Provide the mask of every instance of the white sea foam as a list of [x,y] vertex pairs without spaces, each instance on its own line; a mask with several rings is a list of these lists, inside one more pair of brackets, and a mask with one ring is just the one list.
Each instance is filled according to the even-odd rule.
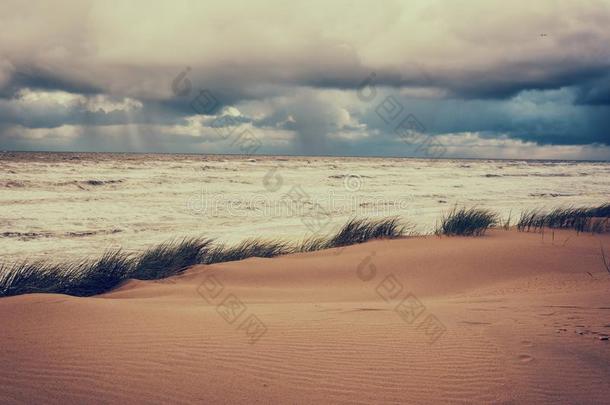
[[192,155],[61,154],[52,153],[0,153],[0,249],[3,260],[48,257],[58,259],[98,255],[105,249],[121,247],[127,250],[138,250],[159,242],[182,236],[209,236],[232,242],[249,237],[283,238],[297,240],[313,233],[330,232],[351,217],[380,217],[397,215],[414,224],[419,232],[431,231],[438,217],[456,205],[488,207],[514,219],[523,208],[592,205],[607,202],[610,195],[610,163],[471,160],[439,160],[374,158],[204,156]]

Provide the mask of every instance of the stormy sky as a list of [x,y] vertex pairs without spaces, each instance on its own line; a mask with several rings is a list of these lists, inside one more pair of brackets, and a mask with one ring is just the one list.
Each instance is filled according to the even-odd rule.
[[610,159],[610,1],[514,0],[510,2],[484,1],[346,1],[336,0],[297,2],[274,1],[213,2],[1,1],[0,10],[0,150],[238,153],[307,155],[420,156],[434,155],[446,157],[541,159]]

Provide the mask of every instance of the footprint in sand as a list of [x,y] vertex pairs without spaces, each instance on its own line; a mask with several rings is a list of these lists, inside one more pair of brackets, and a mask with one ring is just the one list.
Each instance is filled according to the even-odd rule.
[[[535,359],[531,356],[527,354],[520,354],[518,357],[519,362],[522,363],[528,363],[534,360]],[[524,347],[530,348],[534,346],[534,345],[533,341],[529,340],[523,340],[519,343]]]
[[528,363],[534,360],[535,359],[531,356],[526,354],[522,354],[518,356],[518,358],[519,362],[524,363]]

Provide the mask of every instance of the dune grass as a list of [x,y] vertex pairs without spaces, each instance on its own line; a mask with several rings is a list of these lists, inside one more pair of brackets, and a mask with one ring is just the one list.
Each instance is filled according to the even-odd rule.
[[262,257],[267,258],[291,253],[311,251],[365,242],[372,239],[395,238],[403,235],[405,229],[396,218],[375,220],[355,219],[348,221],[335,235],[311,238],[300,244],[294,244],[279,240],[270,240],[248,239],[232,246],[221,243],[205,238],[188,238],[167,242],[153,247],[139,254],[128,254],[118,250],[105,252],[99,259],[57,264],[47,261],[19,262],[11,264],[0,264],[0,297],[31,293],[59,293],[77,296],[89,296],[104,293],[114,288],[127,279],[149,280],[166,278],[175,275],[196,264],[209,264],[246,259],[250,257]]
[[499,219],[498,215],[490,210],[477,208],[459,208],[456,206],[453,210],[441,218],[441,222],[435,232],[437,235],[456,236],[480,236],[484,234],[488,228],[498,225]]
[[147,250],[137,257],[133,259],[133,268],[131,272],[131,278],[146,280],[165,278],[179,273],[191,266],[198,263],[202,254],[212,249],[213,240],[204,238],[186,238],[179,241],[172,241],[160,244]]
[[507,218],[504,222],[502,226],[503,229],[505,230],[509,230],[511,225],[512,214],[512,210],[511,209]]
[[549,212],[544,212],[539,209],[528,210],[522,213],[516,228],[520,231],[540,230],[545,227],[559,229],[573,229],[579,232],[588,232],[597,233],[604,232],[610,218],[610,203],[594,207],[586,207],[576,208],[572,207],[564,208],[557,208]]
[[229,246],[225,244],[220,244],[213,247],[200,256],[199,264],[209,264],[241,260],[251,257],[257,257],[268,258],[288,254],[295,252],[294,247],[287,242],[279,240],[269,240],[247,239],[234,246]]
[[358,244],[374,239],[393,238],[399,237],[406,234],[408,227],[402,224],[399,219],[395,217],[372,220],[370,219],[353,219],[347,222],[334,236],[328,237],[323,236],[310,238],[305,240],[295,249],[300,252],[306,252]]
[[[166,242],[138,254],[125,253],[119,250],[105,252],[100,258],[60,264],[42,260],[11,263],[0,263],[0,297],[31,293],[60,293],[77,296],[91,296],[109,291],[128,279],[152,280],[164,278],[179,274],[189,267],[198,264],[211,264],[257,257],[268,258],[298,252],[308,252],[357,244],[376,239],[389,239],[404,236],[408,230],[397,217],[378,219],[351,219],[335,233],[329,236],[314,236],[295,244],[280,240],[247,239],[235,245],[219,243],[207,238],[188,238]],[[581,232],[604,232],[610,219],[610,204],[605,204],[597,207],[581,208],[559,208],[546,213],[539,210],[530,210],[522,213],[516,226],[519,231],[537,230],[545,227],[574,229]],[[434,233],[438,235],[461,236],[479,236],[500,223],[499,216],[490,210],[477,208],[456,208],[441,218],[441,222]],[[503,225],[506,230],[510,225],[510,217]]]
[[131,274],[134,259],[118,250],[105,252],[99,259],[74,262],[63,264],[55,264],[43,261],[27,262],[0,265],[0,296],[8,296],[29,293],[61,293],[78,296],[87,296],[99,294],[112,288],[125,279],[125,274]]

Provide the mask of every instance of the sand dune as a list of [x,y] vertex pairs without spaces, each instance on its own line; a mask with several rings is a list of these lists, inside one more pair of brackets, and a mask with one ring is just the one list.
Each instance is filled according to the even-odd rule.
[[157,281],[131,281],[111,293],[90,298],[37,294],[0,299],[1,345],[0,394],[1,403],[118,403],[134,402],[236,403],[419,403],[426,402],[605,403],[610,397],[610,343],[600,339],[610,333],[610,276],[601,263],[600,242],[610,252],[610,235],[578,235],[570,231],[543,235],[497,230],[481,238],[448,238],[424,237],[367,243],[362,245],[305,254],[194,267],[178,277]]

